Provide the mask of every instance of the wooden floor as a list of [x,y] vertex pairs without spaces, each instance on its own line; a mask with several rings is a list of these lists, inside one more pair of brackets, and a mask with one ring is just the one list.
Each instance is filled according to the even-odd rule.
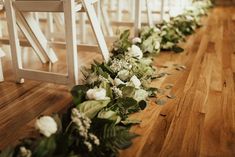
[[[166,104],[159,106],[154,103],[150,103],[149,107],[144,111],[133,116],[142,120],[141,126],[134,126],[131,130],[141,135],[141,137],[135,139],[133,147],[121,152],[121,157],[156,157],[160,156],[165,157],[235,157],[235,8],[229,8],[215,8],[208,17],[204,19],[204,27],[198,30],[196,34],[190,36],[184,46],[186,51],[180,54],[164,53],[155,58],[155,63],[159,68],[159,72],[167,72],[172,74],[157,81],[153,82],[152,86],[163,88],[171,83],[174,86],[171,92],[177,97],[174,99],[169,99]],[[0,148],[3,148],[10,144],[14,144],[17,139],[33,134],[33,125],[35,117],[44,114],[48,114],[64,110],[71,103],[71,98],[66,87],[26,80],[25,84],[21,85],[16,85],[13,79],[9,59],[9,55],[4,61],[4,67],[6,78],[6,82],[0,84]],[[43,66],[37,61],[32,60],[30,56],[30,59],[25,66],[41,69],[47,69],[49,66]],[[88,64],[96,55],[89,53],[83,53],[81,56],[81,63]],[[65,64],[59,63],[50,68],[56,71],[65,71]],[[185,65],[187,68],[183,71],[179,71],[175,69],[175,64]],[[59,57],[63,59],[64,53],[59,51]]]

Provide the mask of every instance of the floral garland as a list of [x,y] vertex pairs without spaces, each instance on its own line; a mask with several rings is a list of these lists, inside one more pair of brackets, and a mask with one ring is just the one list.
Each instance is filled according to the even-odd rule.
[[155,97],[157,89],[149,87],[148,84],[157,77],[155,69],[152,65],[153,59],[152,54],[156,54],[163,50],[172,50],[176,52],[184,51],[177,44],[184,40],[186,36],[192,34],[200,25],[200,17],[206,14],[207,10],[213,5],[208,1],[198,1],[193,3],[192,7],[186,10],[184,14],[174,17],[168,22],[165,21],[153,28],[146,27],[141,30],[139,36],[131,40],[129,39],[130,34],[129,30],[124,31],[113,45],[112,56],[108,63],[99,63],[95,61],[89,69],[83,67],[82,72],[84,76],[84,85],[75,86],[71,91],[74,99],[74,103],[68,111],[60,117],[58,115],[48,116],[43,116],[37,119],[35,127],[41,135],[40,138],[30,138],[22,140],[20,144],[13,148],[9,148],[1,152],[0,157],[94,157],[113,157],[118,156],[118,150],[130,147],[132,143],[131,140],[139,135],[130,132],[129,128],[133,125],[141,123],[139,119],[132,119],[128,116],[145,109],[147,105],[147,101],[149,97]]

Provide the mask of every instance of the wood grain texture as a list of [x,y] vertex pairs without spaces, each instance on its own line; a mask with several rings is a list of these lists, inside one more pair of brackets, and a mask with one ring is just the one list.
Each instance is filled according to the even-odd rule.
[[[170,92],[177,97],[174,99],[167,99],[166,105],[156,105],[152,99],[147,109],[142,112],[135,114],[131,118],[142,120],[141,124],[131,128],[132,131],[142,135],[133,141],[133,146],[126,150],[120,152],[120,157],[228,157],[235,157],[235,28],[235,21],[233,18],[235,14],[235,8],[231,7],[219,7],[212,10],[208,17],[203,18],[203,27],[197,30],[195,34],[187,38],[187,42],[181,44],[185,49],[184,53],[177,54],[173,53],[162,53],[156,58],[154,63],[158,68],[158,72],[166,72],[171,75],[152,82],[151,86],[164,88],[170,84],[174,85]],[[3,59],[4,72],[6,81],[0,84],[0,148],[17,143],[18,139],[28,136],[34,136],[35,132],[33,128],[36,117],[43,114],[51,114],[55,112],[63,112],[71,102],[71,97],[66,87],[27,80],[24,85],[18,85],[14,83],[12,75],[12,69],[9,59],[9,55]],[[23,53],[30,58],[24,58],[24,65],[28,68],[33,68],[66,73],[65,54],[63,50],[56,50],[60,61],[53,66],[47,65],[41,65],[40,61],[35,59],[35,54],[28,52]],[[101,58],[101,55],[94,53],[88,53],[78,52],[80,66],[89,64],[94,59]],[[175,64],[187,66],[185,70],[179,71],[175,69]]]
[[235,118],[234,74],[234,54],[235,50],[234,46],[235,40],[235,36],[234,32],[235,22],[232,18],[235,13],[235,8],[231,7],[222,7],[213,9],[207,18],[203,19],[204,26],[193,35],[188,38],[186,43],[184,44],[185,52],[181,54],[169,54],[171,53],[162,54],[154,60],[157,65],[165,65],[169,63],[186,65],[187,69],[184,71],[171,71],[171,75],[159,82],[152,82],[158,87],[163,87],[168,83],[174,84],[172,91],[176,96],[176,99],[170,100],[163,106],[159,106],[152,104],[148,109],[150,114],[142,113],[138,114],[140,119],[143,117],[143,123],[149,123],[150,119],[154,119],[151,124],[147,125],[141,129],[137,126],[133,127],[132,131],[142,134],[141,138],[135,140],[133,146],[126,150],[121,152],[121,156],[126,157],[159,157],[213,157],[231,157],[235,156]]

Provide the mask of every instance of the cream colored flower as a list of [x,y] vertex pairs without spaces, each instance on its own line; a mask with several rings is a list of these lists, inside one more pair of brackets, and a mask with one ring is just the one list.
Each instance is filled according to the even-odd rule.
[[134,87],[139,89],[141,85],[141,83],[139,79],[135,76],[135,75],[131,77],[130,82],[131,83],[135,86]]
[[155,26],[153,30],[155,31],[153,32],[159,33],[162,31],[158,28],[156,27]]
[[125,84],[123,81],[118,78],[115,78],[114,81],[114,85],[117,86],[122,85],[120,84]]
[[132,47],[128,49],[128,54],[132,56],[133,57],[135,57],[139,59],[143,58],[143,53],[139,47],[135,45],[132,45]]
[[130,72],[127,70],[123,70],[119,71],[117,75],[119,79],[120,78],[122,81],[126,81],[130,76]]
[[132,39],[132,43],[134,44],[141,43],[142,42],[141,38],[137,37],[136,37]]
[[57,124],[53,118],[49,116],[44,116],[38,119],[37,120],[35,124],[35,128],[38,130],[39,130],[40,133],[47,137],[50,137],[51,135],[56,133],[57,129]]
[[155,50],[159,50],[161,45],[160,46],[160,42],[158,41],[156,41],[155,46]]
[[32,157],[32,152],[24,147],[22,146],[19,148],[20,152],[20,157]]
[[89,89],[86,94],[87,98],[90,100],[105,100],[109,98],[107,97],[106,96],[106,90],[102,88],[98,88],[96,89]]

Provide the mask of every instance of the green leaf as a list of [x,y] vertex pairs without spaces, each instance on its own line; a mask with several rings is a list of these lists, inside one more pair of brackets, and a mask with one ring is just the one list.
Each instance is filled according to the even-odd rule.
[[86,101],[81,104],[77,107],[79,111],[83,113],[88,117],[91,119],[95,117],[98,113],[100,111],[105,107],[107,106],[110,101],[111,100],[92,100],[90,101]]
[[52,135],[50,138],[44,138],[40,141],[39,142],[36,147],[34,151],[32,156],[35,157],[43,157],[48,156],[48,157],[52,156],[56,148],[56,145],[55,136]]
[[106,146],[102,149],[108,150],[106,149],[110,149],[112,153],[113,152],[118,153],[118,149],[125,149],[131,146],[132,144],[131,140],[134,138],[138,137],[138,135],[130,132],[129,131],[127,127],[120,126],[116,125],[111,121],[106,120],[96,119],[96,121],[94,121],[93,125],[95,132],[95,133],[99,138],[101,142],[101,146]]
[[133,97],[135,94],[136,89],[134,87],[128,86],[126,86],[122,88],[122,92],[124,97]]
[[79,105],[81,103],[85,100],[86,100],[86,93],[89,89],[87,86],[83,85],[76,85],[78,86],[74,86],[71,91],[71,93],[73,97],[73,101],[75,105]]
[[111,87],[110,87],[109,83],[105,82],[102,82],[100,86],[100,88],[102,88],[106,90],[106,96],[112,99],[113,96]]
[[97,117],[101,119],[107,119],[115,122],[115,124],[119,123],[121,121],[121,117],[117,115],[117,113],[113,111],[109,110],[107,111],[103,110],[101,111],[100,111]]
[[128,39],[130,35],[130,30],[125,30],[120,36],[120,40],[128,40]]

